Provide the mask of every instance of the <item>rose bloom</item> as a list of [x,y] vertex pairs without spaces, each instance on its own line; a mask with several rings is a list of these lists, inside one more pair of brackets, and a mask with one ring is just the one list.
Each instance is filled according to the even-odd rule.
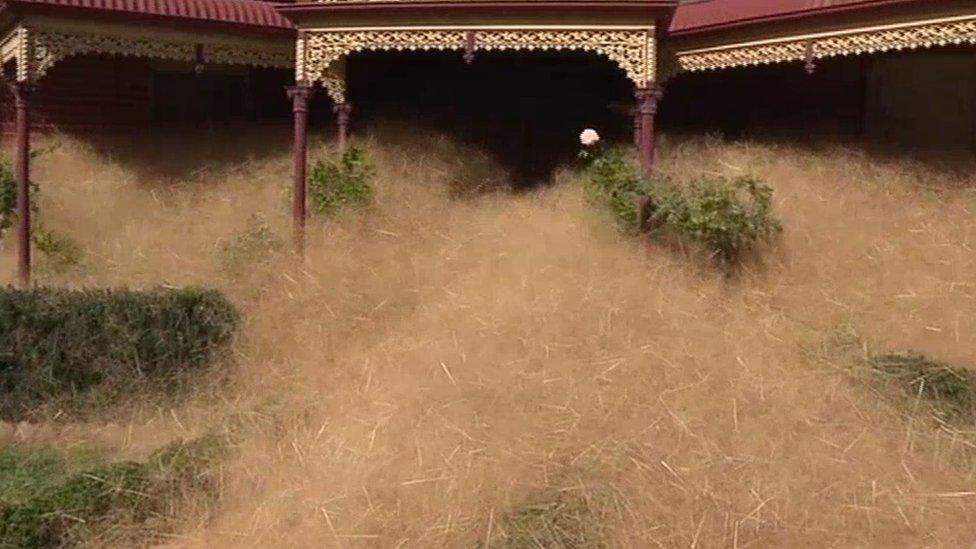
[[580,141],[582,145],[588,147],[593,145],[600,141],[600,136],[595,130],[591,129],[585,129],[580,136]]

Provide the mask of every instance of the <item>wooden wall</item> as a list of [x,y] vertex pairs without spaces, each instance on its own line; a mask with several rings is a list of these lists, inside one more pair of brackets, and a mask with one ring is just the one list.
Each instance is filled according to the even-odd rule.
[[870,136],[887,141],[928,148],[976,150],[976,52],[972,49],[944,49],[877,57],[870,63],[867,90],[866,129]]
[[[59,130],[70,133],[121,132],[158,127],[269,121],[284,123],[290,120],[290,111],[284,88],[291,80],[291,70],[211,66],[199,77],[186,63],[154,62],[142,59],[89,56],[77,56],[60,62],[41,80],[32,99],[32,125],[39,131]],[[7,137],[13,132],[13,99],[7,86],[0,86],[0,123]]]
[[669,83],[658,119],[665,130],[717,131],[733,137],[740,135],[786,137],[821,141],[838,137],[857,137],[873,143],[916,149],[976,151],[976,47],[947,47],[926,50],[821,60],[813,74],[807,74],[800,62],[679,75]]
[[[42,79],[32,99],[32,122],[37,129],[48,130],[57,127],[65,131],[80,132],[117,128],[145,126],[150,123],[152,112],[152,73],[149,63],[143,60],[124,58],[113,59],[85,56],[78,56],[59,63]],[[13,115],[12,98],[5,86],[0,92],[4,133],[11,132]]]
[[[833,134],[866,136],[870,140],[911,146],[976,150],[976,49],[960,47],[831,60],[820,64],[814,75],[808,75],[798,63],[679,76],[670,82],[659,118],[664,129],[719,130],[730,135],[755,132],[807,136]],[[55,128],[72,133],[131,131],[156,126],[289,121],[289,104],[282,89],[291,79],[289,71],[210,67],[200,78],[188,67],[137,59],[76,56],[57,64],[41,82],[32,102],[34,126],[43,131]],[[372,81],[392,69],[421,73],[418,58],[436,66],[436,54],[412,59],[413,65],[404,68],[402,58],[385,70],[383,64],[360,63],[365,73],[351,79],[365,116],[372,99]],[[12,132],[12,98],[6,86],[0,86],[0,125],[7,136]],[[465,67],[454,82],[474,80],[472,67]],[[316,105],[316,114],[331,119],[329,105]],[[518,58],[505,60],[504,68],[515,70]],[[572,95],[564,91],[549,90],[553,96]],[[393,96],[399,106],[404,99],[399,91]],[[474,99],[470,89],[459,99]]]

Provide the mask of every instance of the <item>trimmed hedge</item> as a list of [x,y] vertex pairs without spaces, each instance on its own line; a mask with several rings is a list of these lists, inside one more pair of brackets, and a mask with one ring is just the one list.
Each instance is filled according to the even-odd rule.
[[154,392],[170,393],[182,386],[186,374],[206,366],[215,360],[217,353],[230,342],[239,322],[239,316],[233,305],[217,291],[192,289],[161,289],[152,291],[35,289],[24,290],[0,289],[0,390],[5,395],[0,404],[0,418],[17,421],[39,405],[55,405],[66,411],[81,412],[116,402],[121,396],[145,389]]

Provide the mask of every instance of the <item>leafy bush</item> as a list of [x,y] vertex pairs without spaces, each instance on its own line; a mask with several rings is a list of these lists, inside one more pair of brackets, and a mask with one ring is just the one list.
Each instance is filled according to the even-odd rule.
[[[2,237],[8,229],[12,227],[16,218],[17,192],[17,186],[11,165],[6,159],[0,159],[0,237]],[[36,211],[36,204],[33,199],[37,191],[37,186],[31,182],[31,195],[32,199],[31,206],[32,211]]]
[[590,202],[607,209],[612,215],[619,228],[627,233],[637,233],[642,227],[642,206],[648,193],[648,185],[635,162],[633,156],[628,150],[620,148],[611,148],[600,152],[587,154],[590,161],[583,174],[584,189]]
[[74,239],[68,235],[53,232],[40,225],[36,225],[33,232],[33,240],[35,247],[42,255],[45,260],[43,266],[58,274],[63,273],[81,264],[84,258],[84,252],[80,244]]
[[966,369],[954,367],[919,354],[907,353],[873,356],[869,361],[871,366],[888,381],[892,382],[908,397],[915,398],[920,395],[928,400],[940,414],[948,418],[976,418],[976,372]]
[[2,289],[0,293],[0,390],[5,395],[0,404],[0,417],[17,420],[37,406],[44,404],[60,406],[69,411],[81,412],[118,401],[122,395],[141,389],[172,394],[182,387],[189,374],[213,361],[217,352],[229,343],[240,319],[235,309],[219,292],[192,289],[147,291],[34,289],[30,290]]
[[[43,266],[56,273],[62,273],[80,264],[84,257],[84,253],[79,243],[69,236],[57,233],[46,229],[35,220],[33,223],[32,240],[37,250],[47,260]],[[0,238],[12,227],[16,219],[17,185],[10,164],[5,160],[0,160]],[[31,182],[31,212],[37,213],[36,197],[38,189],[36,185]]]
[[232,272],[238,272],[248,265],[257,262],[263,261],[273,252],[281,249],[283,245],[282,239],[258,217],[252,217],[246,230],[222,245],[221,254],[221,261],[225,269]]
[[17,198],[17,186],[11,166],[5,159],[0,162],[0,236],[13,225],[15,214]]
[[373,169],[369,163],[363,150],[357,147],[351,147],[338,158],[332,157],[318,160],[312,168],[309,181],[309,198],[312,211],[320,215],[332,215],[347,207],[368,204],[372,199],[373,193],[370,181],[373,176]]
[[782,229],[772,210],[772,189],[756,179],[745,177],[732,180],[718,179],[703,179],[679,185],[660,176],[650,180],[643,176],[632,155],[627,149],[611,148],[605,150],[585,151],[583,157],[589,161],[583,173],[584,189],[589,200],[611,212],[617,225],[626,232],[635,234],[651,226],[665,227],[684,237],[702,244],[726,265],[734,264],[748,251],[769,240]]
[[216,465],[227,449],[226,440],[209,435],[193,441],[173,443],[156,452],[145,462],[128,461],[107,463],[92,456],[66,456],[49,449],[9,448],[0,452],[0,547],[27,547],[38,548],[83,545],[91,536],[108,534],[110,538],[124,535],[124,526],[132,526],[136,537],[144,537],[159,528],[137,528],[147,522],[172,514],[172,508],[190,491],[213,497],[217,491]]
[[702,179],[678,186],[664,180],[651,187],[652,208],[651,224],[663,224],[680,235],[702,244],[724,264],[730,265],[739,261],[744,253],[769,240],[782,230],[781,225],[772,212],[772,188],[753,178],[742,177],[731,180],[721,179]]

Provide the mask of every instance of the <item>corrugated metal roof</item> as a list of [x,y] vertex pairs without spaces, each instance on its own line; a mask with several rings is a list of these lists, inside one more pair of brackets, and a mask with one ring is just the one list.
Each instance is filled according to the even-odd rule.
[[[286,29],[295,27],[275,9],[275,3],[307,5],[310,1],[280,0],[276,2],[257,0],[8,0],[8,5],[61,7],[115,13],[175,18],[245,26]],[[671,33],[691,33],[732,26],[744,25],[788,18],[808,16],[848,9],[856,9],[891,4],[927,1],[923,0],[691,0],[680,4],[674,15],[670,29]]]
[[832,12],[865,8],[925,0],[705,0],[682,3],[678,8],[672,21],[670,32],[675,33],[703,31],[719,27],[742,25],[795,17],[803,17]]
[[174,18],[255,27],[280,28],[293,28],[289,21],[277,13],[272,3],[258,0],[9,0],[8,5],[41,6],[60,7],[125,14]]

